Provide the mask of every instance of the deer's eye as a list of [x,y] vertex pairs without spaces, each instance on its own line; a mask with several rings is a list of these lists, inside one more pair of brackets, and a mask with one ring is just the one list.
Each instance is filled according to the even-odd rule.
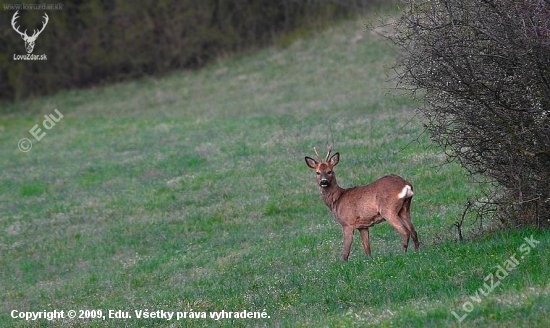
[[327,173],[327,174],[331,175],[333,173],[330,169]]
[[317,171],[316,174],[318,175],[322,174],[321,173]]

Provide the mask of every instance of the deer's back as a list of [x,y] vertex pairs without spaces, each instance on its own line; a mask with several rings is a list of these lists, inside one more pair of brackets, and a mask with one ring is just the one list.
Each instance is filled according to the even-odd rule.
[[392,174],[382,177],[375,181],[369,184],[346,189],[340,197],[336,215],[342,220],[349,221],[358,218],[373,218],[377,217],[382,209],[391,206],[397,206],[394,204],[403,204],[395,201],[399,199],[404,187],[408,185],[412,189],[412,185],[401,177]]

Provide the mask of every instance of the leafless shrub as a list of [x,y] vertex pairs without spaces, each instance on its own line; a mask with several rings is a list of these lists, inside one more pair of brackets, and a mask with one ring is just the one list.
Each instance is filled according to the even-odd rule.
[[434,141],[441,145],[451,160],[456,160],[466,169],[474,180],[486,182],[488,198],[477,200],[478,215],[490,213],[492,218],[511,226],[527,225],[548,226],[550,221],[550,3],[545,0],[453,0],[424,1],[406,0],[401,18],[395,22],[396,33],[388,38],[404,51],[397,65],[398,87],[424,99],[424,104],[420,110],[426,119],[426,127]]

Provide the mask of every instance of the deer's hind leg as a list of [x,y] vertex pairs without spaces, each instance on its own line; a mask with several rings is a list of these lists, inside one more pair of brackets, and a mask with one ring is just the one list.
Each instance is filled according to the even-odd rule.
[[385,213],[384,212],[383,216],[389,224],[393,226],[396,231],[401,235],[402,239],[402,246],[403,252],[407,251],[409,241],[411,233],[408,228],[405,227],[396,211],[393,211]]
[[399,212],[399,217],[401,220],[404,226],[408,229],[413,240],[415,246],[415,250],[418,250],[419,246],[419,241],[417,233],[412,223],[411,219],[410,208],[412,197],[405,199],[402,207]]

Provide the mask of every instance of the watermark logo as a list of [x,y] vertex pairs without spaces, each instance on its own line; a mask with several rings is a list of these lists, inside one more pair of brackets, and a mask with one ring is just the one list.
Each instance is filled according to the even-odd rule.
[[46,54],[38,55],[34,55],[33,53],[37,38],[45,29],[49,21],[49,17],[44,11],[44,16],[42,16],[42,26],[38,29],[34,29],[32,35],[27,34],[27,28],[22,32],[20,29],[20,24],[16,21],[20,18],[19,13],[20,10],[38,10],[42,11],[49,10],[63,10],[63,4],[60,3],[56,4],[46,4],[42,3],[38,4],[31,4],[22,3],[18,4],[3,4],[3,10],[16,10],[12,18],[11,23],[13,30],[19,34],[23,40],[26,52],[26,54],[14,54],[13,59],[16,60],[47,60]]
[[[56,109],[53,111],[57,114],[57,118],[52,114],[46,115],[44,116],[45,120],[42,123],[42,127],[47,130],[52,129],[64,116]],[[46,132],[43,132],[39,125],[35,124],[28,132],[37,140],[35,141],[40,141],[46,134]],[[19,140],[18,145],[19,150],[23,152],[28,152],[32,147],[32,141],[27,138],[23,138]]]
[[520,264],[520,260],[522,260],[537,246],[540,242],[531,237],[524,237],[525,242],[518,249],[521,254],[519,261],[516,257],[517,253],[513,254],[501,264],[497,265],[494,273],[489,273],[484,279],[485,283],[475,293],[475,295],[468,297],[472,300],[465,301],[462,305],[462,311],[459,311],[459,314],[453,310],[451,312],[456,319],[461,323],[473,310],[475,306],[475,303],[481,303],[483,297],[486,297],[495,290],[509,274],[512,271]]
[[17,18],[19,18],[18,14],[19,10],[17,10],[13,15],[11,23],[13,28],[21,37],[24,41],[26,50],[29,55],[34,51],[35,42],[38,37],[44,30],[49,20],[48,16],[45,12],[43,17],[44,19],[42,28],[39,30],[34,30],[32,36],[27,35],[26,28],[24,32],[19,31],[19,26],[16,26],[16,22]]
[[18,145],[19,150],[23,152],[29,152],[32,147],[32,141],[27,138],[23,138],[19,140]]

